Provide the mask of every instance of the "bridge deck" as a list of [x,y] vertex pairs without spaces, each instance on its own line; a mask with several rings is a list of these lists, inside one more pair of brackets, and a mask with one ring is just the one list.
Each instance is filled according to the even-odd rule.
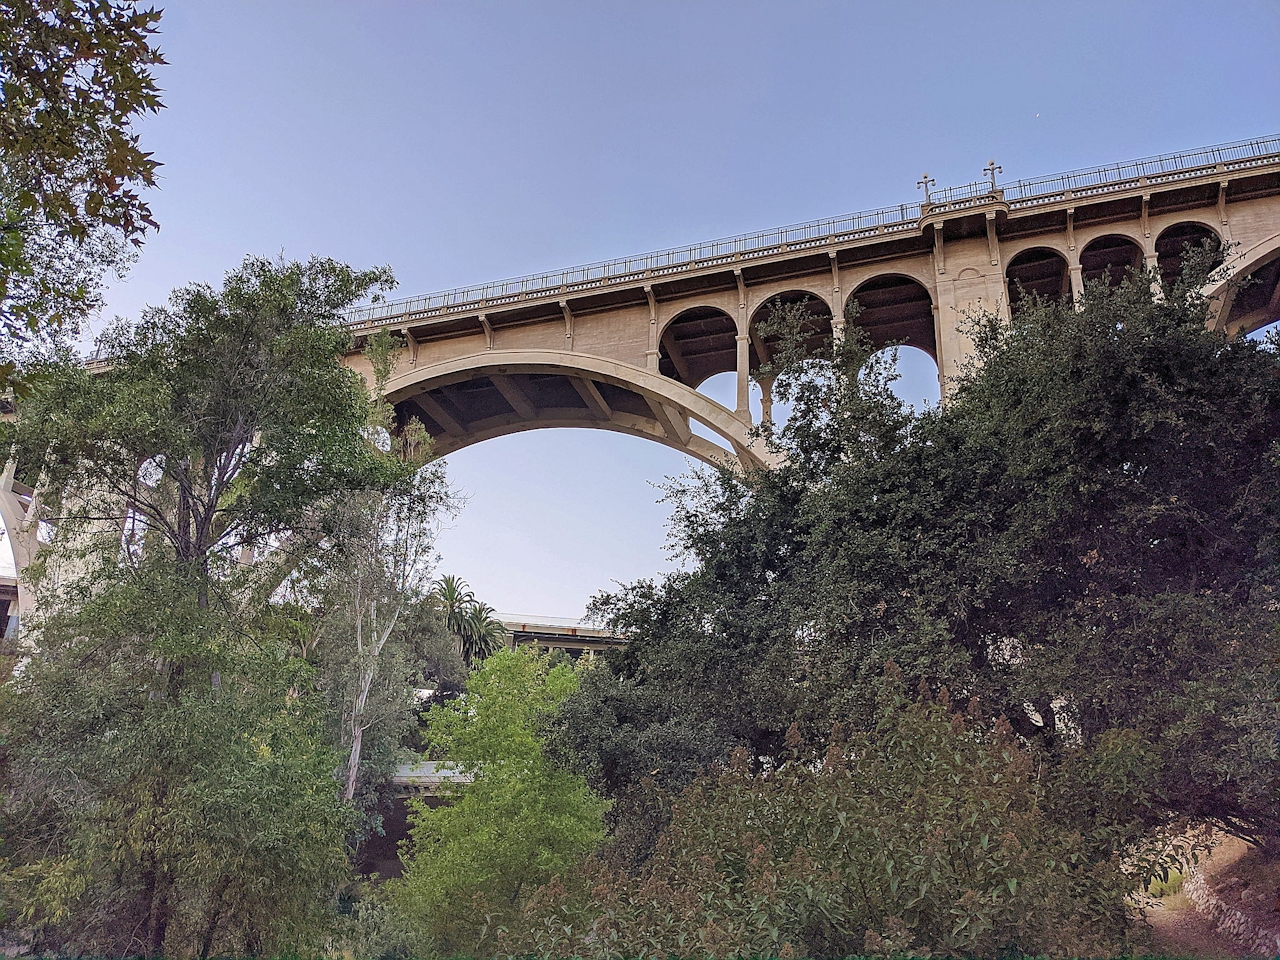
[[808,250],[850,247],[920,234],[932,223],[988,210],[1016,219],[1136,195],[1209,185],[1216,189],[1221,180],[1239,181],[1243,175],[1280,170],[1280,134],[1002,184],[981,181],[928,192],[926,201],[902,204],[648,253],[363,306],[348,312],[349,325],[358,330],[387,326],[428,325],[478,311],[503,311],[543,301],[553,301],[619,287],[651,284],[796,254]]

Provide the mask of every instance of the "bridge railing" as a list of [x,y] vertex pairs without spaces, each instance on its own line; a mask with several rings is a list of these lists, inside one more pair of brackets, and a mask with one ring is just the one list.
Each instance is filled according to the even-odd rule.
[[[1280,135],[1242,141],[1177,153],[1165,154],[1128,162],[1085,168],[1065,173],[1001,184],[997,193],[1012,205],[1050,201],[1062,195],[1085,196],[1108,189],[1125,189],[1140,183],[1164,183],[1172,180],[1196,177],[1215,170],[1227,172],[1274,161],[1280,153]],[[933,206],[993,195],[990,182],[978,182],[931,191],[930,201]]]
[[569,293],[597,286],[661,276],[699,266],[744,259],[829,242],[832,238],[916,225],[921,213],[920,203],[893,206],[660,251],[414,297],[366,305],[347,312],[348,323],[361,326],[389,318],[442,312],[466,305],[499,305],[533,294]]
[[1228,172],[1280,161],[1280,135],[1249,140],[1002,184],[993,192],[991,182],[983,181],[931,191],[928,204],[908,203],[616,259],[408,298],[378,302],[347,311],[347,323],[360,327],[395,318],[425,318],[467,307],[499,306],[535,296],[566,295],[589,289],[640,280],[869,235],[916,228],[923,214],[942,207],[971,205],[989,199],[1001,199],[1014,208],[1130,188],[1146,183],[1156,184],[1201,176],[1214,171]]

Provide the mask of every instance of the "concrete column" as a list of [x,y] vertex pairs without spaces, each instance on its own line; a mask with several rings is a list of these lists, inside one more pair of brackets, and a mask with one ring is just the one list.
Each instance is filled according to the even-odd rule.
[[36,598],[32,587],[25,575],[27,568],[34,560],[40,548],[38,537],[39,519],[42,511],[39,490],[33,492],[28,503],[24,503],[13,488],[16,463],[10,458],[0,475],[0,521],[3,525],[7,541],[13,554],[17,579],[17,612],[19,619],[19,633],[21,634],[23,619],[29,617],[35,610]]
[[[759,379],[762,395],[761,399],[762,413],[762,423],[772,421],[772,395],[773,377],[768,377]],[[843,326],[841,330],[843,333]]]
[[1232,242],[1231,230],[1227,213],[1226,198],[1226,193],[1228,185],[1228,181],[1222,181],[1219,185],[1218,201],[1217,205],[1221,223],[1222,231],[1222,239],[1227,245]]
[[737,384],[735,413],[740,419],[749,424],[751,423],[751,417],[749,403],[749,366],[750,358],[749,351],[750,337],[740,331],[736,337],[737,355]]
[[1157,278],[1151,282],[1150,288],[1153,296],[1157,301],[1163,299],[1163,290],[1161,282],[1158,276],[1158,258],[1153,246],[1149,252],[1144,253],[1144,266],[1149,271],[1157,271]]
[[836,253],[833,251],[829,253],[833,281],[832,304],[832,330],[834,343],[838,345],[844,340],[845,326],[839,268]]
[[646,368],[653,372],[659,372],[660,354],[658,332],[658,320],[656,302],[651,285],[645,285],[644,289],[649,309],[649,320],[648,347],[646,351]]
[[[1071,296],[1078,309],[1084,294],[1084,282],[1082,272],[1082,267],[1079,257],[1079,252],[1072,241],[1069,245],[1067,257],[1070,282],[1070,290]],[[1068,219],[1069,236],[1073,240],[1071,236],[1071,218]]]

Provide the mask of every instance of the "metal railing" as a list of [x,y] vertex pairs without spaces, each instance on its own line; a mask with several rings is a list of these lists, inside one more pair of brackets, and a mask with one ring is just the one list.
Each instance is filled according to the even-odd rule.
[[1277,135],[1003,184],[993,193],[990,181],[982,181],[931,191],[928,203],[903,204],[628,257],[353,308],[345,314],[348,324],[362,326],[393,318],[429,317],[464,307],[499,306],[535,296],[541,297],[654,278],[678,272],[827,244],[836,241],[915,228],[928,211],[997,198],[1015,208],[1075,196],[1082,196],[1200,176],[1213,171],[1227,172],[1280,161],[1280,139]]

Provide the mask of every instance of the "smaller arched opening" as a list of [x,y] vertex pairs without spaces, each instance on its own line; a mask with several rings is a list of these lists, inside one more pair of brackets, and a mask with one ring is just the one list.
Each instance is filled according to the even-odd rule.
[[1082,250],[1080,258],[1083,278],[1086,284],[1102,282],[1111,285],[1117,285],[1134,272],[1140,269],[1143,262],[1142,248],[1133,239],[1118,235],[1107,235],[1093,240]]
[[892,361],[896,378],[890,386],[893,393],[906,405],[919,412],[928,407],[936,407],[941,401],[941,384],[938,366],[934,358],[924,350],[905,345],[901,346],[889,345],[875,352],[870,360]]
[[1221,241],[1217,233],[1207,226],[1198,222],[1183,222],[1172,226],[1161,232],[1155,243],[1158,266],[1162,281],[1166,284],[1174,283],[1181,274],[1186,253],[1189,248],[1198,248],[1206,246],[1211,250],[1221,253]]
[[755,310],[750,319],[749,329],[751,338],[749,363],[752,372],[770,363],[781,339],[781,334],[768,329],[770,320],[777,311],[789,308],[797,314],[805,349],[810,352],[817,349],[833,335],[832,311],[824,300],[807,291],[787,291],[770,297]]
[[725,311],[709,306],[697,306],[681,312],[663,330],[659,346],[659,373],[696,389],[703,381],[715,375],[736,369],[736,322]]
[[1011,309],[1015,309],[1024,298],[1035,295],[1045,300],[1056,301],[1066,298],[1070,292],[1069,268],[1067,260],[1057,251],[1046,248],[1033,248],[1017,254],[1010,262],[1006,272],[1008,302]]
[[936,361],[937,349],[932,299],[927,289],[918,281],[902,275],[890,274],[873,278],[856,287],[846,303],[846,317],[851,311],[851,305],[856,305],[857,311],[853,323],[866,332],[873,346],[880,347],[892,344],[901,344],[921,349]]

